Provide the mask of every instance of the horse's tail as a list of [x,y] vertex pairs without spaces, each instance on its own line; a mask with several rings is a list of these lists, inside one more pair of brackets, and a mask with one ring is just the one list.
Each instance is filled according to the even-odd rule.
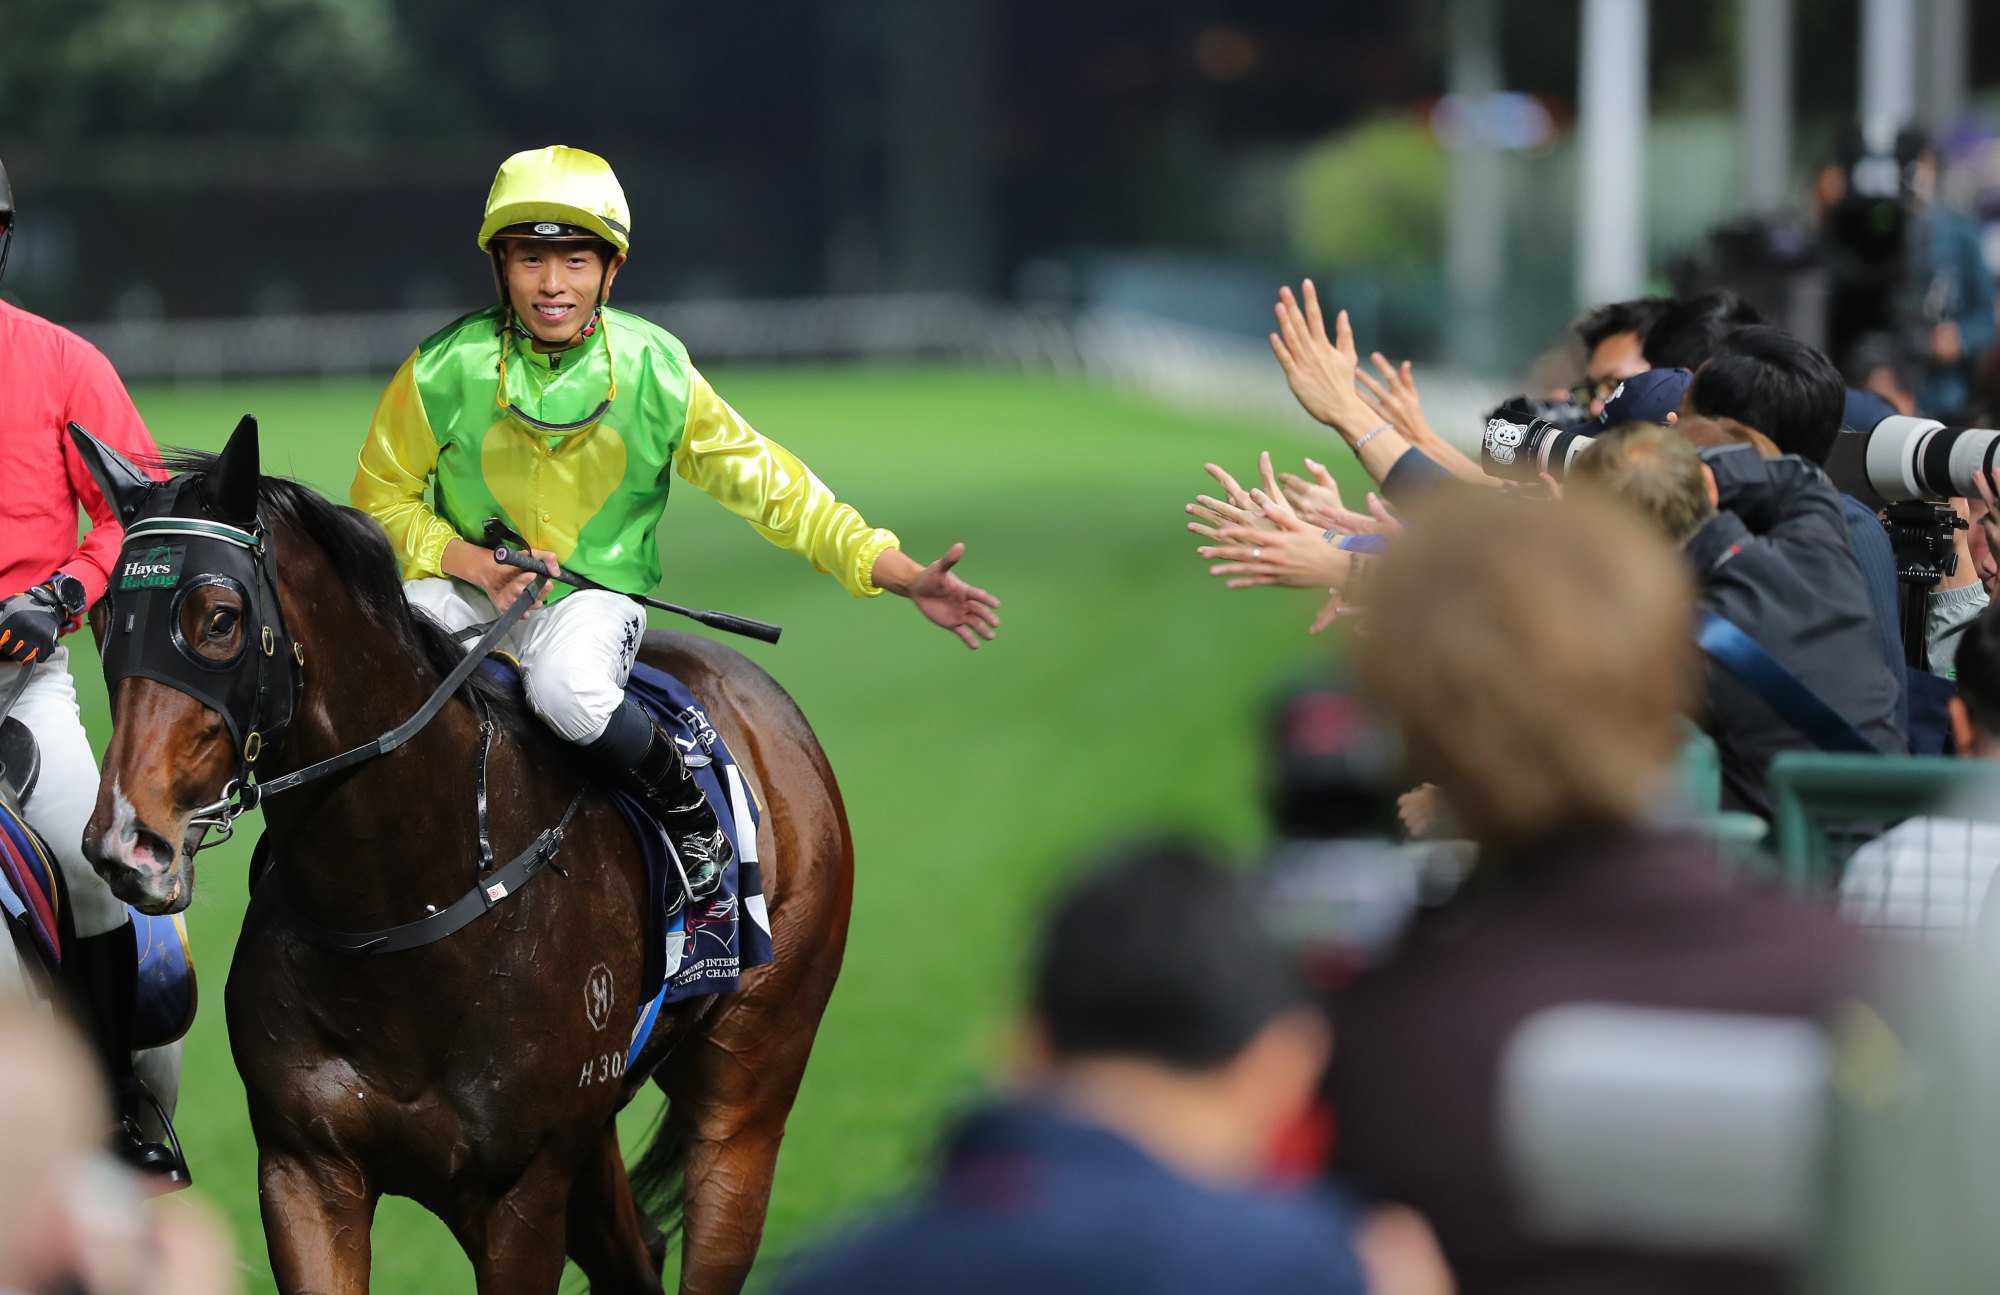
[[628,1170],[628,1179],[635,1202],[642,1216],[656,1228],[660,1238],[658,1258],[677,1240],[681,1231],[687,1146],[670,1115],[670,1110],[663,1106],[646,1149]]

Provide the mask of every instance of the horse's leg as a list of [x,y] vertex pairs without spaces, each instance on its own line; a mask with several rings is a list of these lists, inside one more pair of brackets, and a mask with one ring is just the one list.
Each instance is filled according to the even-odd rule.
[[572,1189],[573,1156],[565,1158],[547,1150],[531,1163],[505,1194],[487,1201],[480,1210],[449,1221],[473,1264],[477,1295],[552,1295],[559,1290],[565,1260],[566,1208]]
[[628,1181],[614,1123],[608,1125],[598,1147],[593,1150],[577,1174],[568,1202],[567,1239],[569,1253],[588,1278],[592,1295],[621,1292],[658,1295],[663,1291],[660,1259],[650,1252],[645,1230]]
[[371,1257],[370,1230],[378,1196],[355,1166],[303,1161],[280,1153],[262,1152],[259,1165],[260,1207],[275,1284],[285,1295],[341,1295],[368,1290]]
[[800,1084],[831,981],[820,994],[801,993],[800,1000],[784,1001],[782,992],[797,986],[768,975],[720,1014],[705,1034],[690,1038],[659,1080],[670,1098],[668,1116],[686,1147],[681,1295],[723,1295],[742,1289],[760,1243],[784,1125]]

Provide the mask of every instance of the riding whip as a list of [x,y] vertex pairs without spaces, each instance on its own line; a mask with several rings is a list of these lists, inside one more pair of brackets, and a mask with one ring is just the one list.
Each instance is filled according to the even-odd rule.
[[649,597],[611,589],[585,576],[567,571],[553,575],[542,562],[525,549],[519,537],[511,535],[496,518],[487,521],[486,540],[494,544],[493,557],[497,563],[559,581],[574,588],[616,593],[648,607],[685,617],[711,628],[773,644],[779,643],[783,627],[723,612],[689,608]]

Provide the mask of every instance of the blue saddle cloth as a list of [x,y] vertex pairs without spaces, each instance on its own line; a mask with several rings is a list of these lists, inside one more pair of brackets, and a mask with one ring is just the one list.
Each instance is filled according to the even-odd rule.
[[[49,970],[60,969],[67,929],[65,884],[47,844],[6,799],[0,799],[0,912],[27,930]],[[197,1005],[197,986],[182,916],[149,916],[128,908],[135,930],[139,961],[133,1024],[133,1046],[144,1048],[163,1046],[180,1039],[191,1025]]]
[[[608,788],[645,861],[649,905],[641,1011],[627,1055],[627,1065],[636,1060],[666,1003],[736,990],[741,971],[772,961],[771,933],[757,854],[758,805],[736,761],[690,690],[678,679],[643,662],[635,665],[626,689],[678,743],[700,789],[714,807],[735,855],[716,894],[706,901],[673,912],[683,889],[671,844],[658,821],[640,800],[614,788]],[[509,659],[493,656],[484,667],[512,690],[521,687],[519,668]]]

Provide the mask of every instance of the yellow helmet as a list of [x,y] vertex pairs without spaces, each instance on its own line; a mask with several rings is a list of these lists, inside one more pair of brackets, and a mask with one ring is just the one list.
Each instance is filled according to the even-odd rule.
[[559,145],[514,154],[501,165],[490,191],[477,244],[485,252],[496,237],[522,237],[559,240],[587,237],[610,243],[620,254],[630,250],[630,217],[624,193],[607,161],[591,152]]

